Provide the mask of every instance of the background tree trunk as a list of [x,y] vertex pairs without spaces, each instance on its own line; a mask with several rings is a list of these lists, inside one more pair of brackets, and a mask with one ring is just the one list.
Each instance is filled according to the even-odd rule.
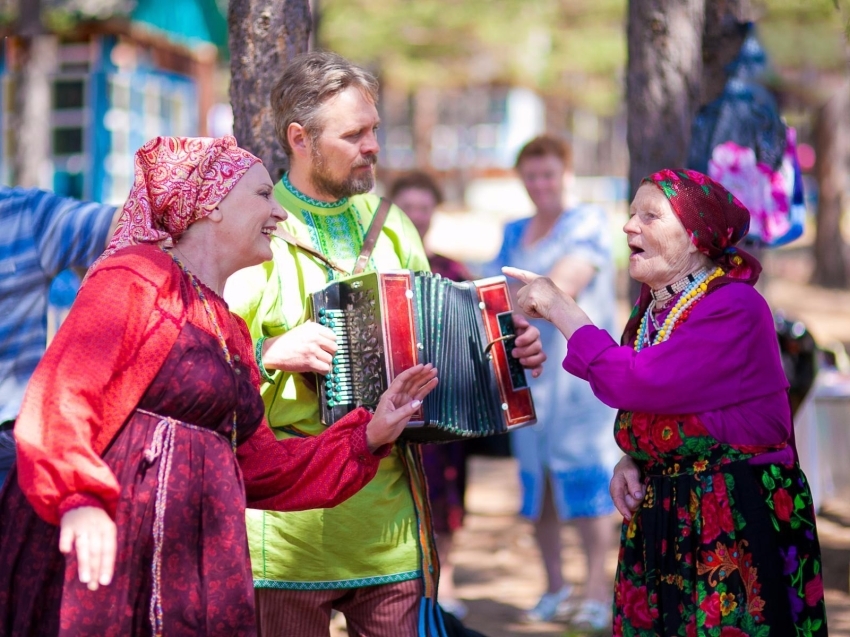
[[[702,42],[705,19],[705,0],[629,0],[627,24],[628,54],[626,92],[627,114],[627,143],[630,157],[629,176],[630,200],[636,191],[642,178],[662,168],[684,166],[688,151],[692,121],[700,102],[700,85],[702,70]],[[629,296],[632,300],[638,297],[640,284],[630,279]]]
[[846,85],[818,111],[815,123],[815,136],[816,156],[815,175],[818,185],[817,229],[815,243],[815,268],[812,283],[831,288],[843,288],[848,284],[847,267],[840,224],[843,210],[843,194],[845,182],[845,161],[844,148],[845,128],[844,124],[848,103],[848,88]]
[[627,141],[630,154],[629,184],[631,192],[635,192],[642,178],[659,168],[682,166],[686,160],[692,120],[699,104],[702,67],[702,38],[705,14],[703,0],[631,0],[629,4],[627,29],[628,43],[627,85],[628,123]]
[[412,96],[412,123],[413,147],[416,167],[421,168],[431,165],[432,141],[433,132],[438,123],[439,117],[439,107],[440,95],[438,90],[428,87],[422,87],[415,90]]
[[728,79],[726,68],[739,54],[746,35],[745,23],[755,21],[755,16],[750,0],[705,0],[705,22],[702,45],[703,67],[700,106],[707,104],[720,96]]
[[47,168],[51,153],[51,130],[52,80],[58,64],[58,42],[54,35],[45,33],[40,20],[41,0],[20,0],[16,45],[19,53],[20,65],[16,70],[16,85],[13,130],[17,131],[17,141],[12,159],[12,183],[25,187],[52,188]]
[[271,91],[288,59],[307,51],[311,26],[311,14],[308,0],[230,0],[228,17],[229,25],[229,43],[231,58],[231,77],[230,96],[234,119],[234,133],[240,145],[261,158],[275,181],[287,167],[286,157],[276,138],[270,103]]

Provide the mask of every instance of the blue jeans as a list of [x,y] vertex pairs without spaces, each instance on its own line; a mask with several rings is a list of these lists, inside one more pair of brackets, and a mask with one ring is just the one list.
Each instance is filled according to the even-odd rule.
[[0,487],[2,487],[6,477],[15,460],[15,444],[13,434],[13,430],[9,429],[10,430],[0,431]]

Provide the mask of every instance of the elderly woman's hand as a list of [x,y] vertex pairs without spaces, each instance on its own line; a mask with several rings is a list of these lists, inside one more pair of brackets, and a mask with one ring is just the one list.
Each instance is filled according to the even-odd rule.
[[615,466],[609,488],[610,494],[617,510],[621,513],[626,520],[630,520],[632,515],[639,507],[645,495],[639,467],[629,456],[624,456]]
[[569,295],[562,291],[550,278],[539,275],[529,271],[511,267],[503,267],[501,272],[526,284],[517,292],[517,302],[520,307],[530,318],[541,318],[552,323],[568,338],[581,326],[593,324],[587,316]]
[[368,449],[373,453],[381,446],[395,441],[419,407],[422,400],[437,384],[437,370],[430,363],[426,365],[419,364],[397,375],[380,399],[372,419],[367,426],[366,432]]
[[66,555],[75,550],[78,566],[78,575],[80,582],[86,584],[89,590],[96,591],[100,585],[107,585],[111,582],[114,570],[117,532],[115,523],[102,508],[90,506],[83,506],[69,510],[63,514],[60,523],[59,550]]

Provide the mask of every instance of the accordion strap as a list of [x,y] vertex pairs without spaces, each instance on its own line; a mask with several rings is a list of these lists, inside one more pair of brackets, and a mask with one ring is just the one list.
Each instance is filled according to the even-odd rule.
[[365,269],[387,217],[392,203],[388,199],[381,197],[379,206],[376,211],[363,242],[362,248],[351,274],[356,275],[362,273]]
[[277,226],[273,234],[287,243],[309,254],[331,268],[343,274],[348,272],[339,266],[319,251],[308,245],[280,226]]

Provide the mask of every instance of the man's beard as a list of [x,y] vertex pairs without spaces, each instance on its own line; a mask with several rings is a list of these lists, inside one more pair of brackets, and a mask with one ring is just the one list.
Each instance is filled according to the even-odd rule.
[[[373,169],[366,172],[361,176],[356,176],[351,173],[346,177],[340,180],[332,176],[327,169],[325,162],[317,147],[313,145],[311,176],[310,174],[311,183],[318,192],[337,200],[368,192],[373,188],[375,179]],[[352,166],[352,170],[366,166],[374,166],[377,160],[377,155],[370,155],[358,161]]]

